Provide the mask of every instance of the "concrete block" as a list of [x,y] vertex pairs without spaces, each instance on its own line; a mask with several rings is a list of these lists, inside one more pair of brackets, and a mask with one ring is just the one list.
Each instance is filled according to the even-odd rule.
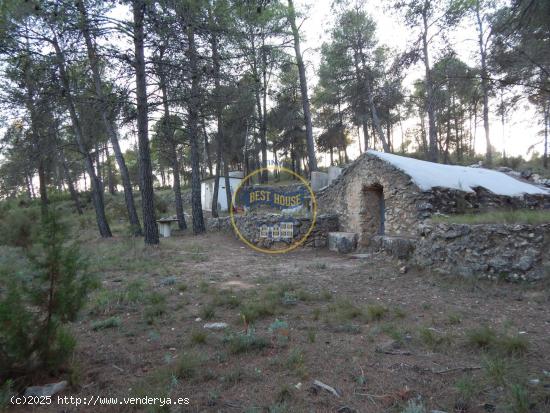
[[328,168],[328,185],[330,185],[333,181],[339,177],[342,172],[342,168],[334,166],[332,166]]
[[336,252],[343,253],[347,253],[351,252],[356,249],[357,245],[357,234],[349,232],[330,232],[328,235],[328,241],[329,249]]
[[327,186],[328,184],[328,174],[324,172],[315,171],[311,173],[311,186],[313,191],[317,191]]

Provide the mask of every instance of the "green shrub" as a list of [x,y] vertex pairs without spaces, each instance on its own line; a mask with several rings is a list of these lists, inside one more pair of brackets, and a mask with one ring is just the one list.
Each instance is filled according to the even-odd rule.
[[145,311],[144,313],[146,322],[151,325],[155,320],[157,318],[165,314],[167,309],[166,296],[158,292],[153,292],[149,294],[148,299],[149,304],[145,307]]
[[15,374],[27,374],[39,368],[51,373],[62,366],[71,354],[76,344],[74,339],[64,327],[65,322],[73,321],[84,304],[88,292],[94,284],[86,272],[87,266],[75,244],[67,242],[68,229],[60,223],[57,213],[53,212],[43,220],[34,248],[26,252],[29,266],[18,273],[7,272],[0,267],[0,354],[0,381]]
[[470,346],[480,348],[488,348],[494,345],[496,338],[496,334],[494,330],[487,326],[482,326],[482,327],[470,330],[467,334],[467,341]]
[[212,304],[208,304],[208,305],[202,307],[199,313],[200,317],[205,320],[212,320],[215,316],[215,308]]
[[111,328],[115,328],[119,326],[120,326],[121,322],[119,317],[111,317],[109,318],[104,320],[100,320],[93,323],[92,324],[92,330],[97,331],[106,329]]
[[367,308],[367,316],[370,322],[371,321],[378,321],[382,319],[386,314],[388,312],[387,308],[383,306],[378,304],[373,304],[375,305],[369,305]]
[[13,385],[13,384],[12,380],[7,380],[4,382],[0,382],[0,411],[1,411],[7,410],[8,404],[9,406],[11,396],[14,394]]
[[240,333],[227,336],[223,341],[228,345],[230,353],[236,354],[262,350],[263,349],[269,346],[269,341],[262,337],[257,336],[252,328],[249,328],[248,332],[245,334]]
[[503,335],[498,338],[497,345],[498,349],[503,353],[507,355],[516,356],[520,356],[526,353],[529,347],[529,343],[526,337],[518,335],[515,336]]
[[0,221],[0,245],[6,245],[25,248],[29,248],[36,237],[36,231],[37,227],[36,223],[40,221],[40,212],[38,208],[16,208],[6,212]]
[[207,337],[207,333],[203,331],[198,330],[191,332],[191,343],[196,344],[205,344],[206,342]]
[[529,400],[529,394],[523,385],[517,384],[512,384],[509,389],[510,410],[514,413],[527,413],[531,412],[531,404]]

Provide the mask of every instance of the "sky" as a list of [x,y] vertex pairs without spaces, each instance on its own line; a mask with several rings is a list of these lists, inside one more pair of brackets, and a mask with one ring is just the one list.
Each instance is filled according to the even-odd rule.
[[[542,138],[536,135],[541,128],[539,124],[540,117],[526,102],[522,101],[506,122],[504,130],[501,126],[500,118],[493,113],[490,114],[490,133],[492,144],[500,153],[506,145],[506,154],[514,156],[520,155],[530,157],[527,153],[527,149]],[[330,30],[334,23],[334,15],[331,11],[332,0],[295,0],[297,10],[308,16],[301,26],[301,33],[304,39],[303,44],[304,58],[307,64],[308,73],[311,80],[308,84],[310,91],[316,82],[316,77],[315,73],[320,61],[319,49],[323,41],[328,41],[330,36]],[[417,38],[416,34],[404,24],[400,16],[390,9],[391,1],[385,0],[371,1],[365,0],[365,9],[374,19],[377,24],[377,36],[380,44],[384,44],[398,51],[404,51],[407,44]],[[477,64],[477,45],[476,40],[477,32],[471,22],[466,21],[449,35],[449,40],[461,60],[472,66]],[[413,82],[423,76],[423,67],[418,65],[409,69],[405,82],[405,87],[411,89]],[[478,119],[476,143],[476,152],[485,153],[485,139],[483,129],[482,119]],[[395,134],[395,146],[401,142],[401,134],[397,127]],[[359,153],[356,141],[349,152],[354,157]],[[412,119],[404,124],[404,129],[414,127],[417,121]],[[436,49],[431,49],[432,63],[438,54]],[[542,153],[542,143],[535,148]]]
[[[332,0],[295,0],[295,6],[303,20],[300,25],[302,40],[302,49],[308,74],[308,86],[310,95],[317,81],[316,73],[320,62],[320,48],[323,42],[329,40],[335,17],[331,7]],[[490,116],[492,145],[500,152],[506,147],[506,155],[530,157],[526,149],[542,139],[538,135],[540,118],[524,99],[512,113],[503,130],[500,120],[493,112]],[[404,25],[400,16],[390,8],[391,0],[365,0],[365,8],[377,23],[377,35],[379,42],[399,52],[405,50],[407,44],[416,39],[418,35]],[[453,48],[461,59],[473,67],[477,62],[476,30],[471,22],[465,22],[448,36]],[[411,89],[413,82],[423,76],[423,67],[418,65],[408,69],[404,87]],[[485,153],[485,143],[482,120],[478,119],[476,146],[476,152]],[[130,18],[127,6],[118,5],[112,12],[118,18]],[[351,135],[355,140],[347,150],[352,160],[360,153],[355,133]],[[436,45],[431,51],[432,63],[442,52],[442,45]],[[418,120],[412,119],[402,123],[405,134],[407,129],[416,127]],[[394,133],[394,147],[398,147],[402,138],[399,126]],[[328,163],[328,154],[321,154],[321,165]],[[134,139],[122,142],[123,150],[130,146]],[[152,113],[150,125],[152,127],[157,116]],[[542,153],[542,144],[538,144],[535,149]]]

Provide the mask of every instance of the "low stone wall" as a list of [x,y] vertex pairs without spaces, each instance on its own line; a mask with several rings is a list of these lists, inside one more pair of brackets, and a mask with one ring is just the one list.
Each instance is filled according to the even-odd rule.
[[426,196],[424,204],[418,205],[420,210],[424,212],[421,216],[425,218],[430,216],[432,212],[437,212],[445,214],[455,214],[485,212],[495,210],[536,209],[546,209],[550,208],[550,196],[540,195],[532,195],[526,194],[516,197],[503,196],[494,194],[478,186],[474,192],[466,192],[445,188],[432,188],[432,190],[424,192]]
[[419,266],[429,268],[440,272],[468,277],[515,280],[535,280],[550,276],[550,224],[537,225],[517,224],[479,224],[475,225],[455,224],[424,224],[419,226],[419,236],[412,258],[413,262]]
[[[278,223],[284,215],[278,214],[273,214],[259,215],[251,214],[245,215],[235,216],[235,223],[242,235],[248,240],[254,244],[264,248],[269,248],[276,245],[271,241],[260,237],[260,227],[263,223],[268,225]],[[319,248],[327,246],[328,240],[328,233],[333,232],[338,230],[338,219],[337,215],[331,214],[322,214],[317,216],[315,225],[304,244],[304,246]],[[218,231],[235,233],[231,224],[230,217],[208,218],[206,225],[208,231]],[[288,218],[294,220],[294,237],[293,241],[297,241],[304,237],[311,225],[311,218],[304,217]]]

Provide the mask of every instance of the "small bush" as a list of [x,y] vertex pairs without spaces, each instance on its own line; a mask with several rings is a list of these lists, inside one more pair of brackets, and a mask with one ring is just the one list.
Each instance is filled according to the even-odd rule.
[[509,389],[510,410],[515,413],[528,413],[532,411],[529,399],[529,394],[525,387],[519,384],[512,384]]
[[338,300],[336,304],[329,305],[328,309],[329,313],[330,313],[340,320],[349,320],[364,316],[363,310],[359,307],[352,303],[348,300]]
[[126,292],[124,297],[124,301],[131,303],[135,303],[142,302],[144,299],[145,288],[145,284],[143,280],[137,279],[139,280],[134,280],[129,283],[126,288]]
[[278,311],[278,303],[271,300],[254,300],[245,303],[241,306],[240,313],[242,318],[248,323],[253,323],[258,319],[266,317],[275,315]]
[[313,329],[309,329],[307,334],[308,340],[310,343],[314,343],[316,340],[316,334],[314,330]]
[[476,383],[471,377],[467,376],[460,379],[455,383],[455,387],[462,402],[469,403],[479,389],[479,383]]
[[109,318],[104,320],[100,320],[93,323],[92,326],[92,330],[97,331],[111,328],[115,328],[120,326],[121,322],[119,317],[111,317]]
[[448,336],[437,332],[429,328],[422,328],[419,332],[419,336],[421,340],[426,346],[432,350],[436,350],[440,347],[445,344],[450,344],[452,339]]
[[367,316],[370,321],[378,321],[382,319],[388,311],[388,309],[381,305],[376,304],[372,305],[367,306]]
[[162,294],[158,292],[153,292],[149,294],[148,299],[147,299],[149,303],[146,307],[144,313],[145,318],[147,323],[151,324],[159,317],[166,313],[166,297]]
[[224,291],[216,294],[212,302],[213,305],[217,306],[230,308],[232,309],[237,308],[241,305],[242,299],[240,295],[235,294],[231,291]]
[[450,325],[457,325],[461,323],[462,321],[462,319],[460,315],[455,313],[448,315],[448,319],[447,323]]
[[485,326],[478,328],[474,329],[467,332],[467,342],[470,346],[480,348],[486,349],[494,345],[496,338],[496,334],[494,330],[487,326]]
[[11,380],[7,380],[4,382],[0,382],[0,412],[6,410],[7,412],[7,408],[10,404],[10,400],[11,398],[15,393],[15,392],[13,388],[13,381]]
[[193,354],[184,353],[179,356],[177,361],[173,372],[175,377],[179,379],[191,379],[195,377],[200,363],[199,355]]
[[200,317],[205,320],[210,320],[214,318],[215,316],[215,308],[212,304],[208,304],[208,305],[202,307],[199,313]]
[[246,334],[234,334],[229,336],[224,339],[225,342],[228,346],[230,352],[234,354],[245,353],[253,351],[258,351],[263,349],[269,346],[269,341],[262,337],[256,336],[254,330],[250,328]]
[[10,210],[4,215],[0,221],[0,245],[5,245],[26,248],[30,248],[37,235],[36,232],[37,227],[36,223],[40,221],[40,213],[38,208],[16,208]]
[[498,349],[503,353],[507,355],[515,356],[519,356],[523,355],[527,352],[529,345],[528,339],[523,336],[518,335],[514,336],[504,335],[498,338],[497,345]]
[[88,292],[95,284],[92,279],[86,272],[87,265],[75,244],[67,242],[68,228],[61,224],[55,210],[43,219],[35,247],[27,252],[29,266],[26,270],[18,273],[6,272],[0,268],[0,284],[3,290],[0,296],[0,370],[0,381],[14,374],[26,374],[38,369],[53,372],[63,365],[71,354],[76,344],[74,339],[63,327],[66,322],[73,321],[84,304]]
[[483,360],[483,366],[487,377],[491,379],[495,384],[500,385],[504,385],[506,380],[510,366],[507,360],[503,358],[499,357],[488,357]]
[[207,336],[206,332],[198,330],[191,332],[191,343],[196,344],[205,344],[206,342]]

